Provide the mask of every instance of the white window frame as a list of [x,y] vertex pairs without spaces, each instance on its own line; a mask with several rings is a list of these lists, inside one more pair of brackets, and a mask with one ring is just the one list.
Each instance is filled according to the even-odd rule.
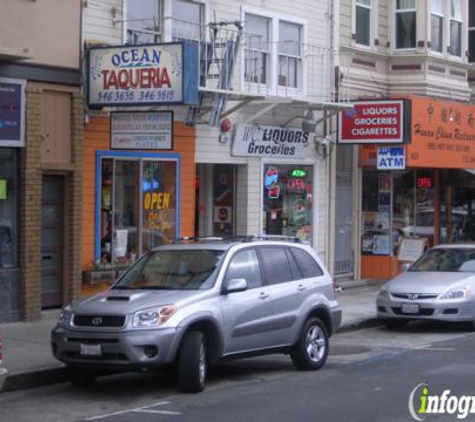
[[[468,18],[466,23],[468,30],[468,31],[469,36],[471,32],[475,32],[475,26],[471,27],[469,26],[470,24],[470,2],[473,6],[472,14],[473,12],[474,16],[474,20],[475,22],[475,0],[470,0],[467,2],[468,4],[467,14]],[[470,53],[469,48],[470,46],[469,41],[470,37],[468,37],[467,42],[467,49],[469,52],[469,57],[466,59],[471,63],[475,63],[475,51],[474,51],[472,55],[474,58],[473,62],[469,60],[470,57]],[[475,45],[474,48],[475,49]]]
[[[447,0],[443,0],[444,2],[444,8],[443,15],[433,11],[432,6],[432,0],[429,0],[429,5],[430,5],[429,9],[428,32],[429,34],[428,39],[431,43],[430,50],[431,54],[442,56],[445,52],[447,28],[446,22],[447,22],[446,18],[447,8]],[[442,50],[434,50],[432,44],[432,15],[442,19]]]
[[[393,27],[392,34],[393,39],[391,44],[392,46],[392,50],[396,52],[403,52],[414,51],[417,49],[418,35],[419,28],[418,13],[417,3],[421,0],[415,0],[415,8],[401,9],[397,9],[397,0],[393,1],[392,19],[391,19]],[[397,48],[397,15],[403,13],[415,13],[416,26],[415,31],[415,45],[412,47],[407,47]]]
[[[448,0],[448,15],[449,17],[448,22],[448,26],[449,54],[453,59],[462,60],[464,57],[464,37],[464,32],[465,34],[464,27],[464,16],[467,16],[466,11],[464,14],[464,0],[461,0],[460,4],[461,6],[461,21],[454,16],[452,16],[451,9],[451,4],[452,0]],[[452,50],[451,37],[451,30],[452,22],[456,22],[456,23],[460,24],[460,55],[453,54]],[[465,2],[467,6],[468,6],[468,2]]]
[[[159,32],[160,38],[159,42],[171,42],[173,39],[173,25],[172,4],[173,0],[155,0],[161,5],[160,8],[162,15],[160,19],[161,26]],[[203,36],[207,41],[209,38],[208,31],[206,30],[209,19],[209,6],[207,0],[186,0],[192,3],[197,3],[203,6],[202,20]],[[122,42],[123,44],[127,43],[127,3],[131,1],[138,1],[136,0],[122,0],[122,19],[123,23],[122,36]]]
[[[352,24],[352,34],[354,34],[354,45],[360,48],[366,49],[370,49],[375,46],[374,42],[377,31],[377,27],[375,23],[377,14],[377,4],[374,0],[370,0],[370,6],[360,3],[359,4],[359,0],[353,0],[352,10],[354,11],[353,15]],[[358,7],[364,8],[370,10],[369,23],[369,45],[357,43],[357,24],[356,20],[357,14],[356,12]]]
[[[306,20],[289,15],[270,11],[269,10],[251,6],[243,6],[241,9],[241,21],[245,22],[245,15],[250,14],[264,17],[270,19],[271,23],[271,28],[269,40],[270,46],[269,73],[268,83],[264,84],[251,83],[245,80],[244,75],[245,54],[241,54],[241,68],[240,83],[244,90],[248,90],[252,93],[273,93],[280,96],[299,95],[305,95],[307,91],[307,73],[306,66],[305,51],[302,51],[302,73],[301,71],[302,84],[297,84],[298,88],[279,87],[277,78],[278,68],[278,46],[277,42],[279,39],[279,21],[283,21],[295,24],[301,26],[301,42],[303,47],[307,41],[308,25]],[[245,26],[244,27],[244,33],[246,33]],[[244,45],[243,51],[246,49]]]
[[[299,56],[285,53],[285,54],[278,51],[278,44],[277,47],[277,65],[276,69],[277,89],[295,90],[295,91],[299,92],[303,91],[303,77],[304,55],[303,30],[303,26],[299,24],[285,20],[279,19],[278,23],[279,39],[280,42],[280,27],[281,23],[288,23],[299,27],[300,37],[300,46],[299,48],[300,52]],[[279,85],[279,78],[280,58],[285,56],[287,59],[287,65],[290,58],[291,59],[295,59],[297,65],[296,74],[296,78],[297,86],[293,87],[286,85]]]

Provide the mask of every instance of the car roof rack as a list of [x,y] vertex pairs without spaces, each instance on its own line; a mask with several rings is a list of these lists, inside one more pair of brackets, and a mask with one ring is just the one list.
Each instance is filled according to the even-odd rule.
[[262,235],[244,235],[222,236],[224,237],[216,236],[189,236],[181,237],[175,240],[175,243],[192,243],[221,242],[242,242],[265,241],[285,241],[297,243],[304,243],[300,238],[291,236],[279,235],[269,235],[266,234]]

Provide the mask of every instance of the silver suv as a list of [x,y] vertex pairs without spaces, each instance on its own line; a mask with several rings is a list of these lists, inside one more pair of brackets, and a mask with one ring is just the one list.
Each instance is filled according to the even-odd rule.
[[91,385],[99,374],[129,370],[142,370],[169,364],[176,364],[180,389],[186,392],[201,392],[205,386],[209,366],[227,359],[273,353],[288,353],[296,367],[305,370],[317,370],[325,364],[329,347],[329,338],[340,324],[342,312],[336,298],[331,278],[312,248],[301,243],[280,240],[274,241],[252,238],[244,240],[200,241],[161,246],[146,254],[106,291],[78,301],[68,306],[61,312],[59,320],[52,332],[52,349],[55,357],[67,364],[73,385]]

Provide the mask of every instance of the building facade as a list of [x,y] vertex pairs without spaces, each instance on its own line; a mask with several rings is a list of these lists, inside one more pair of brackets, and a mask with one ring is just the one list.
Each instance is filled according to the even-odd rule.
[[81,10],[79,1],[69,0],[60,3],[49,0],[38,2],[20,2],[13,0],[4,0],[0,20],[0,230],[0,322],[38,319],[42,309],[61,306],[80,294],[81,282],[80,256],[81,224],[83,98],[81,92],[80,55],[79,43]]
[[[354,193],[350,201],[352,205],[347,212],[337,218],[335,236],[337,257],[349,257],[350,265],[339,273],[342,277],[387,278],[399,272],[398,250],[402,238],[415,237],[424,239],[426,247],[445,242],[452,243],[474,240],[473,191],[474,151],[475,143],[473,118],[475,109],[470,102],[473,94],[472,62],[475,45],[472,28],[475,15],[475,2],[459,0],[394,1],[390,0],[345,0],[340,3],[340,44],[344,55],[339,69],[341,84],[349,89],[351,98],[354,102],[404,100],[407,105],[404,137],[398,145],[389,144],[387,138],[379,139],[369,137],[355,141],[353,145],[340,145],[337,149],[338,159],[336,180],[344,180],[344,184],[337,187],[337,198],[350,184]],[[384,154],[389,146],[402,148],[405,163],[395,167],[385,167]],[[365,130],[381,130],[382,116],[376,114],[367,119]],[[344,225],[345,221],[352,221],[352,227]]]
[[[117,165],[129,156],[137,160],[178,160],[182,175],[173,179],[177,194],[173,235],[180,236],[276,235],[298,237],[311,243],[325,261],[331,260],[331,233],[328,229],[334,205],[330,175],[333,162],[332,125],[337,112],[349,106],[335,99],[334,68],[340,59],[335,42],[338,29],[335,23],[336,1],[318,0],[319,12],[315,13],[315,1],[302,1],[290,11],[286,2],[235,1],[221,0],[216,1],[160,0],[149,2],[118,0],[102,1],[88,0],[83,11],[83,40],[85,46],[126,46],[141,51],[142,45],[174,42],[197,46],[198,100],[190,105],[158,103],[145,107],[138,104],[110,104],[95,111],[91,106],[87,111],[89,121],[85,128],[85,166],[91,170],[85,177],[84,215],[83,268],[109,251],[126,259],[133,259],[146,250],[146,217],[137,218],[127,226],[114,222],[110,241],[104,242],[104,218],[97,215],[105,203],[119,209],[124,208],[123,195],[115,182],[111,200],[108,188],[100,185],[98,174],[111,165],[117,173]],[[108,128],[111,117],[116,111],[173,113],[173,148],[131,149],[127,154],[119,148],[111,152],[111,132]],[[143,163],[138,163],[134,194],[141,205],[135,212],[145,217],[148,185],[144,182]],[[140,251],[129,249],[137,226]],[[127,236],[126,254],[118,241],[121,236]],[[90,194],[94,189],[96,200]]]

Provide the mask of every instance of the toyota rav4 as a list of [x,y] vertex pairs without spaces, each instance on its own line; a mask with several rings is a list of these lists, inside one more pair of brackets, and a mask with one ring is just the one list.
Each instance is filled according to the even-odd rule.
[[69,367],[72,384],[85,385],[93,383],[98,375],[122,371],[150,369],[159,366],[176,364],[179,386],[184,392],[201,392],[205,386],[210,365],[229,359],[271,353],[289,354],[295,366],[303,370],[318,370],[325,364],[329,348],[329,338],[340,324],[342,312],[337,300],[331,279],[318,256],[310,246],[301,243],[281,240],[273,241],[251,238],[243,240],[199,241],[161,246],[145,254],[120,278],[106,291],[77,301],[64,308],[52,333],[52,348],[54,356]]

